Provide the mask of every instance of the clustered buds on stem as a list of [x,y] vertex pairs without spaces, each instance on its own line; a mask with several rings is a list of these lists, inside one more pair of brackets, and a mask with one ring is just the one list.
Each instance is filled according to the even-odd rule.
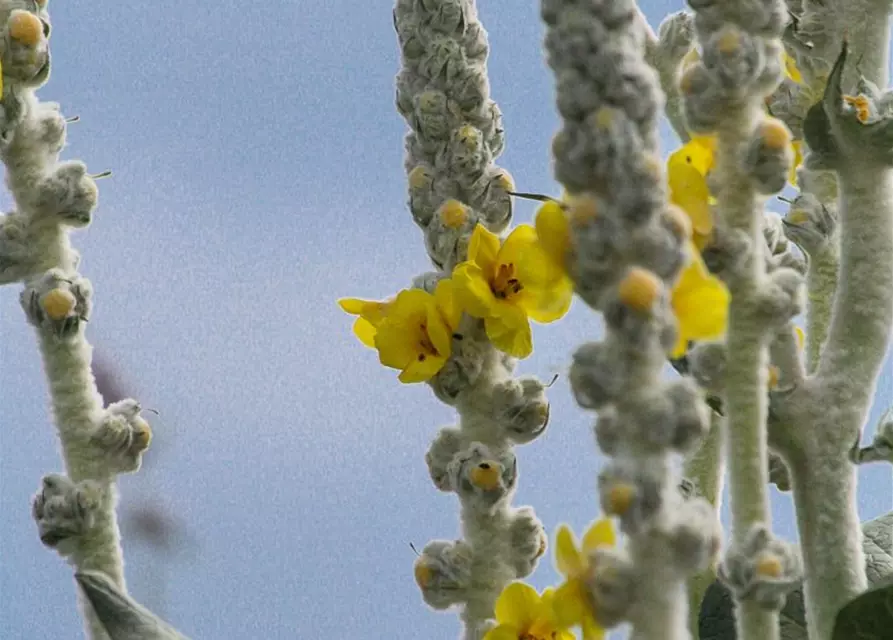
[[[52,398],[52,407],[67,472],[45,475],[31,507],[41,541],[67,559],[81,574],[104,586],[107,606],[82,604],[89,637],[98,640],[110,637],[107,622],[132,616],[147,628],[161,629],[159,621],[127,597],[115,510],[117,500],[116,475],[138,471],[153,434],[139,403],[129,398],[104,407],[91,371],[91,348],[83,335],[94,303],[92,284],[77,272],[80,259],[68,240],[71,229],[88,227],[99,196],[95,180],[108,174],[89,175],[83,162],[58,160],[65,143],[68,124],[77,120],[62,116],[59,104],[39,102],[34,92],[48,79],[50,68],[50,25],[46,0],[3,0],[0,4],[0,59],[3,81],[0,103],[0,153],[16,209],[0,216],[0,284],[25,283],[20,299],[25,316],[37,333]],[[97,595],[100,590],[86,587],[78,596]]]

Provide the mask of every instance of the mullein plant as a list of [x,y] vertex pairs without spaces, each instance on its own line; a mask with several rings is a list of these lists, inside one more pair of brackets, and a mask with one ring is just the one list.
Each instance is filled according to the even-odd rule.
[[[566,314],[573,294],[569,279],[549,263],[533,227],[524,224],[507,233],[512,217],[512,177],[495,163],[505,144],[500,109],[490,96],[486,67],[489,45],[474,4],[466,0],[439,2],[398,1],[392,14],[403,61],[397,80],[396,106],[411,129],[405,141],[410,213],[422,232],[427,252],[436,270],[419,275],[409,287],[384,300],[342,299],[342,309],[358,316],[353,329],[360,341],[376,350],[382,364],[397,370],[402,383],[427,383],[439,400],[456,409],[458,424],[440,429],[425,457],[435,488],[458,495],[463,538],[431,541],[421,550],[413,571],[424,601],[437,610],[459,606],[466,638],[478,640],[504,623],[517,625],[518,633],[547,628],[548,622],[528,619],[515,600],[496,602],[510,583],[530,575],[548,547],[544,527],[531,508],[511,505],[520,474],[515,446],[533,441],[547,429],[550,410],[545,383],[533,377],[513,377],[516,362],[532,353],[531,321],[549,323]],[[522,587],[514,587],[518,597],[531,595]]]
[[[412,129],[406,141],[409,206],[437,271],[417,277],[412,287],[382,301],[343,299],[342,308],[357,316],[354,331],[404,383],[427,382],[440,400],[458,409],[459,425],[441,429],[426,457],[436,487],[459,494],[464,540],[430,542],[414,565],[424,600],[437,610],[459,605],[467,637],[491,640],[603,637],[605,630],[626,621],[635,639],[696,637],[697,613],[706,587],[717,575],[735,597],[738,638],[779,638],[778,610],[804,579],[810,638],[830,639],[838,611],[867,587],[855,499],[855,463],[889,458],[886,430],[867,449],[858,441],[893,325],[890,96],[878,87],[886,85],[889,20],[885,3],[696,0],[652,30],[632,0],[541,0],[546,54],[554,74],[562,128],[553,141],[554,171],[565,192],[556,198],[515,192],[510,175],[492,164],[505,142],[498,109],[488,96],[485,35],[471,0],[399,0],[393,15],[404,63],[397,81],[397,107]],[[578,542],[566,525],[558,528],[554,542],[555,565],[565,580],[540,594],[523,582],[545,550],[545,537],[531,510],[507,506],[518,476],[514,445],[530,441],[545,429],[549,412],[542,382],[510,377],[515,360],[532,352],[529,321],[556,322],[568,310],[570,291],[605,318],[605,338],[581,346],[574,355],[569,382],[580,406],[596,411],[595,439],[609,460],[597,479],[602,512]],[[793,487],[802,549],[772,535],[767,490],[770,479]],[[658,160],[657,118],[662,107],[683,144],[664,165]],[[512,195],[542,200],[534,225],[510,229]],[[717,517],[727,468],[733,533],[723,553]],[[767,199],[789,185],[800,189],[784,217],[765,210]],[[685,376],[668,381],[659,374],[667,359]],[[846,42],[844,24],[861,35]],[[806,332],[794,322],[805,311]]]
[[105,405],[97,389],[91,366],[92,349],[84,334],[93,304],[92,284],[78,272],[80,257],[70,244],[70,230],[89,226],[98,198],[96,179],[106,174],[90,175],[82,161],[60,161],[68,124],[77,119],[63,117],[59,104],[39,101],[34,92],[48,80],[51,64],[49,45],[51,29],[46,0],[1,0],[0,5],[0,59],[3,87],[0,102],[0,156],[6,167],[6,181],[15,203],[15,209],[0,217],[0,284],[23,284],[20,300],[26,319],[35,330],[47,378],[65,471],[44,476],[31,508],[41,542],[65,557],[75,570],[79,585],[78,596],[88,637],[94,640],[127,637],[111,631],[106,623],[129,613],[144,621],[147,629],[163,624],[126,597],[119,529],[116,518],[116,475],[136,471],[153,435],[137,400],[124,399]]

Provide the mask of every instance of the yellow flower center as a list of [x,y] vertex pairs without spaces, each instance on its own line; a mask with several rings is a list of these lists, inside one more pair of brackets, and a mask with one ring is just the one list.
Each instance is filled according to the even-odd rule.
[[720,52],[724,54],[731,54],[737,51],[741,44],[740,36],[734,30],[728,30],[720,36],[717,42],[717,47]]
[[856,111],[857,118],[860,122],[865,123],[869,119],[870,115],[869,101],[866,97],[861,95],[857,96],[849,96],[845,95],[843,98],[844,102],[854,107]]
[[62,320],[73,310],[76,305],[76,301],[73,295],[67,290],[56,288],[47,293],[42,300],[42,305],[43,309],[49,318],[56,321]]
[[619,286],[618,297],[622,303],[635,310],[641,312],[649,311],[661,293],[661,282],[654,273],[638,267],[633,267]]
[[774,118],[769,118],[762,124],[760,134],[764,143],[769,149],[778,150],[783,149],[791,144],[791,135],[789,130],[785,124],[779,120]]
[[419,587],[426,588],[433,576],[433,573],[430,567],[422,562],[418,562],[415,566],[414,571],[416,581]]
[[496,298],[501,300],[505,300],[521,292],[524,288],[520,281],[515,277],[515,268],[513,263],[499,265],[496,273],[490,283],[491,290]]
[[477,487],[486,491],[490,491],[494,489],[498,486],[501,472],[502,470],[500,465],[494,461],[485,461],[478,464],[476,468],[471,471],[471,482]]
[[779,558],[770,552],[764,552],[758,559],[755,565],[755,570],[758,576],[772,578],[778,578],[782,572],[782,566]]
[[440,212],[440,216],[445,226],[454,229],[458,229],[467,220],[468,214],[466,206],[457,200],[452,199],[446,201],[441,207]]
[[431,180],[431,173],[424,165],[418,165],[409,173],[408,178],[409,184],[411,188],[419,189],[427,185]]
[[43,32],[43,27],[39,18],[32,14],[27,12],[21,11],[12,16],[8,23],[8,32],[10,37],[28,46],[35,46],[41,39]]
[[606,508],[606,512],[610,514],[621,515],[625,514],[631,506],[636,495],[636,490],[634,486],[628,483],[621,482],[616,484],[608,491]]
[[440,355],[428,336],[427,322],[422,322],[420,325],[421,331],[418,344],[418,354],[417,358],[419,362],[423,362],[430,356],[435,356]]

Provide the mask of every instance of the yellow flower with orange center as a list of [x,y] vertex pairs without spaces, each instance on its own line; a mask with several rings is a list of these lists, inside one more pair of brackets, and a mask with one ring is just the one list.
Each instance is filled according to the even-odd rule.
[[594,563],[591,552],[600,547],[616,545],[616,536],[612,522],[606,518],[601,518],[591,525],[579,546],[571,530],[565,524],[560,527],[556,535],[556,568],[566,579],[556,590],[553,601],[553,610],[556,624],[562,629],[581,626],[583,640],[603,640],[605,631],[596,619],[592,601],[587,592],[586,583],[593,578],[598,569]]
[[567,314],[572,299],[573,287],[567,276],[550,261],[540,245],[535,229],[529,225],[520,225],[501,243],[499,237],[479,224],[475,228],[469,244],[467,260],[457,265],[452,275],[456,299],[462,309],[472,316],[483,319],[487,336],[495,347],[510,355],[521,358],[527,357],[532,351],[530,319],[542,323],[550,323]]
[[552,604],[554,596],[554,589],[546,589],[541,596],[530,586],[521,582],[513,582],[507,586],[497,600],[495,606],[495,617],[498,625],[486,633],[483,640],[574,640],[573,634],[558,627],[554,619]]
[[381,364],[401,371],[398,379],[404,383],[415,383],[429,380],[441,370],[451,355],[453,333],[458,327],[462,312],[456,303],[453,284],[448,278],[438,283],[433,295],[421,289],[409,289],[400,292],[394,299],[382,302],[353,299],[344,299],[339,302],[345,311],[359,316],[354,326],[354,332],[362,342],[378,351]]

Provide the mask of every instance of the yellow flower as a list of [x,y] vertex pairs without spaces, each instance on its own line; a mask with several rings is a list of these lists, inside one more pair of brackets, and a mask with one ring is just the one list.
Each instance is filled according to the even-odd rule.
[[348,299],[339,301],[344,310],[360,316],[354,326],[354,331],[363,343],[378,349],[382,365],[400,370],[399,381],[406,383],[416,383],[428,380],[438,373],[451,355],[452,335],[458,326],[462,313],[455,301],[453,284],[448,278],[439,282],[433,295],[421,289],[410,289],[402,291],[392,300],[382,302]]
[[498,626],[488,631],[482,640],[574,640],[574,635],[556,626],[552,609],[554,590],[546,589],[541,596],[530,586],[521,582],[513,582],[504,589],[495,604],[495,615]]
[[713,221],[710,208],[711,196],[707,182],[707,177],[714,164],[715,137],[711,136],[696,136],[669,156],[667,164],[667,173],[670,201],[684,210],[691,220],[694,244],[700,249],[704,247],[713,229]]
[[583,537],[582,548],[579,548],[572,532],[567,526],[562,525],[556,535],[556,568],[566,579],[554,594],[553,608],[556,625],[562,629],[581,626],[584,640],[603,640],[604,631],[595,618],[590,599],[586,592],[586,582],[592,578],[597,570],[590,556],[591,551],[603,546],[615,546],[616,536],[611,521],[605,517],[592,524]]
[[519,225],[501,245],[498,237],[479,224],[473,232],[468,249],[468,259],[456,267],[452,276],[456,299],[463,310],[475,317],[484,319],[487,336],[496,347],[510,355],[521,358],[528,356],[533,351],[529,319],[542,323],[554,322],[568,312],[574,288],[566,275],[552,263],[539,242],[535,229],[529,225]]
[[677,280],[672,291],[671,303],[677,320],[678,332],[677,342],[671,354],[671,358],[678,358],[684,355],[689,341],[716,339],[725,333],[728,319],[728,307],[730,296],[724,284],[709,272],[697,248],[690,242],[688,247],[689,261]]
[[785,71],[785,75],[794,82],[799,84],[803,82],[802,76],[796,65],[795,59],[785,51],[783,54],[783,59]]
[[794,159],[789,173],[788,180],[791,185],[797,186],[797,168],[802,164],[803,158],[803,144],[802,140],[794,140],[791,145],[793,151]]
[[353,326],[354,333],[363,344],[371,348],[375,347],[374,339],[378,326],[384,318],[389,306],[393,303],[393,299],[385,301],[374,301],[355,298],[344,298],[337,301],[342,309],[349,314],[359,316]]

